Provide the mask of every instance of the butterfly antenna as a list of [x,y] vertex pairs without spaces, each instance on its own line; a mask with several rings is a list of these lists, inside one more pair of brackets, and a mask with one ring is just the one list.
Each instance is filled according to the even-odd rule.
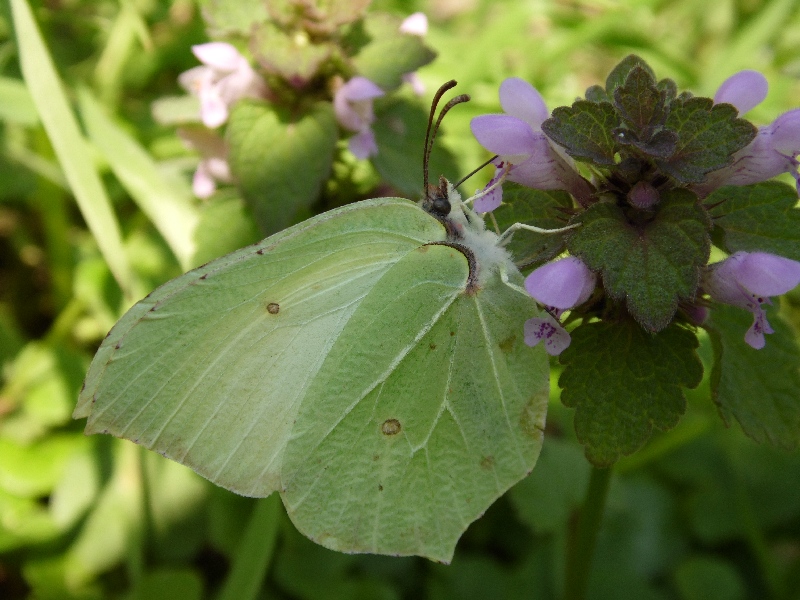
[[432,101],[426,132],[423,156],[423,174],[424,184],[423,191],[427,194],[429,179],[428,161],[433,141],[431,138],[431,131],[434,119],[436,109],[441,98],[446,92],[457,85],[456,80],[450,80],[442,85],[436,93]]
[[435,139],[437,135],[441,123],[446,114],[456,105],[470,101],[470,96],[466,94],[462,94],[451,99],[447,103],[441,110],[431,133],[429,146],[428,146],[425,158],[425,166],[426,170]]
[[485,167],[492,163],[499,157],[499,155],[495,155],[492,157],[465,176],[456,183],[452,187],[457,188],[474,175]]

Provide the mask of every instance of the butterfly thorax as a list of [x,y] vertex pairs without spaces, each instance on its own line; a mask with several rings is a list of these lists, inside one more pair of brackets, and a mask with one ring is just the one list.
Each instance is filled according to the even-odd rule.
[[462,201],[460,193],[442,176],[438,186],[429,186],[427,197],[422,202],[423,209],[442,223],[447,233],[446,244],[458,249],[464,253],[470,264],[470,282],[479,288],[483,286],[491,274],[502,271],[509,273],[517,271],[509,253],[500,244],[500,236],[486,227],[483,218]]

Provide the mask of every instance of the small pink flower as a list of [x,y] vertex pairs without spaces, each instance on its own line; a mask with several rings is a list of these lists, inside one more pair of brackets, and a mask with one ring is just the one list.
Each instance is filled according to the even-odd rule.
[[[404,19],[399,28],[399,32],[409,35],[424,37],[428,31],[428,20],[426,15],[421,12],[417,12]],[[403,81],[409,84],[416,95],[421,96],[425,91],[425,87],[416,72],[410,72],[402,76]]]
[[385,94],[375,83],[364,77],[356,76],[343,85],[335,92],[333,101],[335,114],[340,125],[344,128],[357,134],[349,139],[349,149],[357,158],[365,159],[376,154],[378,150],[371,126],[375,119],[373,108],[373,100]]
[[426,15],[421,12],[416,12],[405,18],[399,27],[399,31],[402,33],[423,37],[428,33],[428,20]]
[[757,350],[765,346],[765,334],[773,333],[762,305],[771,303],[769,297],[784,294],[800,284],[800,262],[763,252],[752,252],[739,251],[722,261],[708,266],[702,282],[703,289],[716,301],[746,309],[754,314],[754,322],[745,335],[745,342]]
[[579,257],[570,256],[546,264],[538,268],[528,275],[525,280],[525,287],[529,294],[542,305],[562,310],[566,310],[584,303],[594,290],[596,283],[596,276]]
[[230,107],[241,98],[265,96],[267,89],[265,82],[252,68],[246,58],[240,54],[236,48],[230,44],[222,42],[212,42],[193,46],[192,51],[202,64],[179,75],[179,81],[184,88],[198,96],[201,105],[200,114],[202,123],[210,128],[215,128],[227,122]]
[[548,118],[549,113],[543,99],[536,89],[527,82],[518,78],[508,78],[500,85],[500,103],[506,114],[482,115],[471,119],[471,129],[479,143],[491,152],[498,154],[502,161],[511,163],[508,180],[536,189],[549,190],[556,189],[567,190],[581,203],[592,194],[589,184],[578,172],[572,159],[543,133],[540,125]]
[[[692,188],[702,197],[725,185],[746,185],[767,180],[783,173],[790,173],[794,178],[800,196],[800,175],[798,171],[799,164],[797,157],[800,152],[800,109],[794,109],[781,115],[770,125],[760,127],[756,136],[750,144],[733,155],[733,164],[708,174],[705,181]],[[714,98],[715,102],[725,102],[735,105],[741,115],[760,103],[766,96],[768,87],[765,77],[756,71],[742,71],[730,77],[721,85]]]
[[227,147],[223,139],[210,130],[192,129],[178,129],[177,133],[187,146],[195,150],[200,154],[201,158],[192,180],[193,193],[199,198],[204,199],[210,197],[216,190],[218,182],[231,183],[233,179],[227,160]]
[[561,325],[558,321],[548,314],[541,318],[533,318],[526,321],[524,325],[524,340],[527,345],[532,347],[536,346],[539,342],[544,341],[544,346],[547,353],[553,356],[558,355],[569,346],[571,339],[570,335]]

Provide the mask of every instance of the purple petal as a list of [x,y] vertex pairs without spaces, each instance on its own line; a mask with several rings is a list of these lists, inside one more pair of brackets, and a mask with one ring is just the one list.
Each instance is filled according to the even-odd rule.
[[783,154],[794,157],[800,154],[800,109],[794,109],[779,116],[768,128],[771,134],[771,145],[773,149]]
[[179,84],[190,93],[195,95],[199,95],[201,89],[211,84],[214,76],[211,68],[206,66],[198,66],[181,73],[178,77]]
[[341,93],[347,100],[353,102],[373,99],[384,95],[385,93],[379,86],[367,78],[360,76],[356,76],[351,79],[338,90],[337,94]]
[[216,69],[223,71],[235,71],[245,59],[233,45],[223,42],[211,42],[192,46],[192,51],[197,58],[204,64]]
[[508,180],[536,189],[547,190],[557,189],[569,191],[579,201],[590,196],[592,192],[586,180],[553,147],[543,132],[533,133],[533,142],[531,155],[524,161],[513,166],[508,175]]
[[428,30],[428,20],[426,15],[421,12],[416,12],[404,19],[399,28],[399,31],[406,34],[419,36],[421,37],[426,35]]
[[481,145],[491,152],[504,157],[527,157],[536,151],[537,138],[526,122],[514,117],[506,115],[482,115],[472,119],[470,126],[473,134]]
[[367,128],[350,138],[348,142],[348,146],[351,152],[359,159],[365,159],[378,153],[378,149],[374,135],[371,129]]
[[544,341],[546,352],[553,356],[558,355],[570,345],[571,339],[569,333],[552,317],[546,314],[543,318],[533,318],[526,321],[524,325],[524,340],[527,345],[532,347],[536,346],[539,342]]
[[205,126],[213,129],[225,123],[228,117],[229,113],[227,105],[219,94],[218,88],[214,87],[202,89],[200,94],[201,114],[201,120]]
[[192,183],[192,189],[195,196],[201,199],[205,199],[211,196],[216,191],[216,182],[208,170],[204,161],[201,161],[196,170],[193,176]]
[[410,85],[415,95],[420,96],[424,94],[426,88],[424,84],[416,72],[410,72],[402,75],[402,80]]
[[[500,184],[487,194],[475,200],[473,207],[476,212],[480,213],[484,213],[492,211],[499,207],[502,202],[502,186]],[[494,185],[498,182],[503,173],[503,169],[497,168],[493,177],[482,190],[478,190],[476,194],[480,193]]]
[[774,332],[767,320],[765,311],[759,307],[754,312],[754,322],[747,331],[744,337],[746,343],[755,349],[762,349],[766,342],[764,334],[770,334]]
[[540,93],[528,82],[519,78],[507,78],[501,83],[499,92],[501,106],[506,113],[528,123],[535,130],[540,130],[542,122],[549,117],[548,109]]
[[757,71],[751,70],[743,70],[731,76],[722,83],[714,96],[714,103],[729,103],[736,107],[740,116],[759,104],[766,98],[768,90],[768,83],[764,75]]
[[525,287],[529,294],[542,305],[555,307],[561,309],[568,309],[586,301],[595,287],[596,277],[579,258],[570,256],[546,264],[533,271],[525,280]]
[[800,262],[772,254],[761,252],[739,252],[735,255],[744,255],[735,268],[735,277],[740,284],[755,295],[768,297],[784,294],[800,284]]

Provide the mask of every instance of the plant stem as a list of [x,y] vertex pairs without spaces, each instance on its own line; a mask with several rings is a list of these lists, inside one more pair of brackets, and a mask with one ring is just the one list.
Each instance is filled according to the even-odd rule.
[[248,525],[234,555],[230,572],[216,600],[251,600],[257,598],[269,569],[276,541],[280,516],[280,495],[276,492],[268,497],[257,501]]
[[572,527],[568,537],[565,575],[564,600],[583,600],[586,595],[597,536],[603,516],[612,469],[608,468],[602,469],[593,466],[583,505],[578,513],[576,526]]

